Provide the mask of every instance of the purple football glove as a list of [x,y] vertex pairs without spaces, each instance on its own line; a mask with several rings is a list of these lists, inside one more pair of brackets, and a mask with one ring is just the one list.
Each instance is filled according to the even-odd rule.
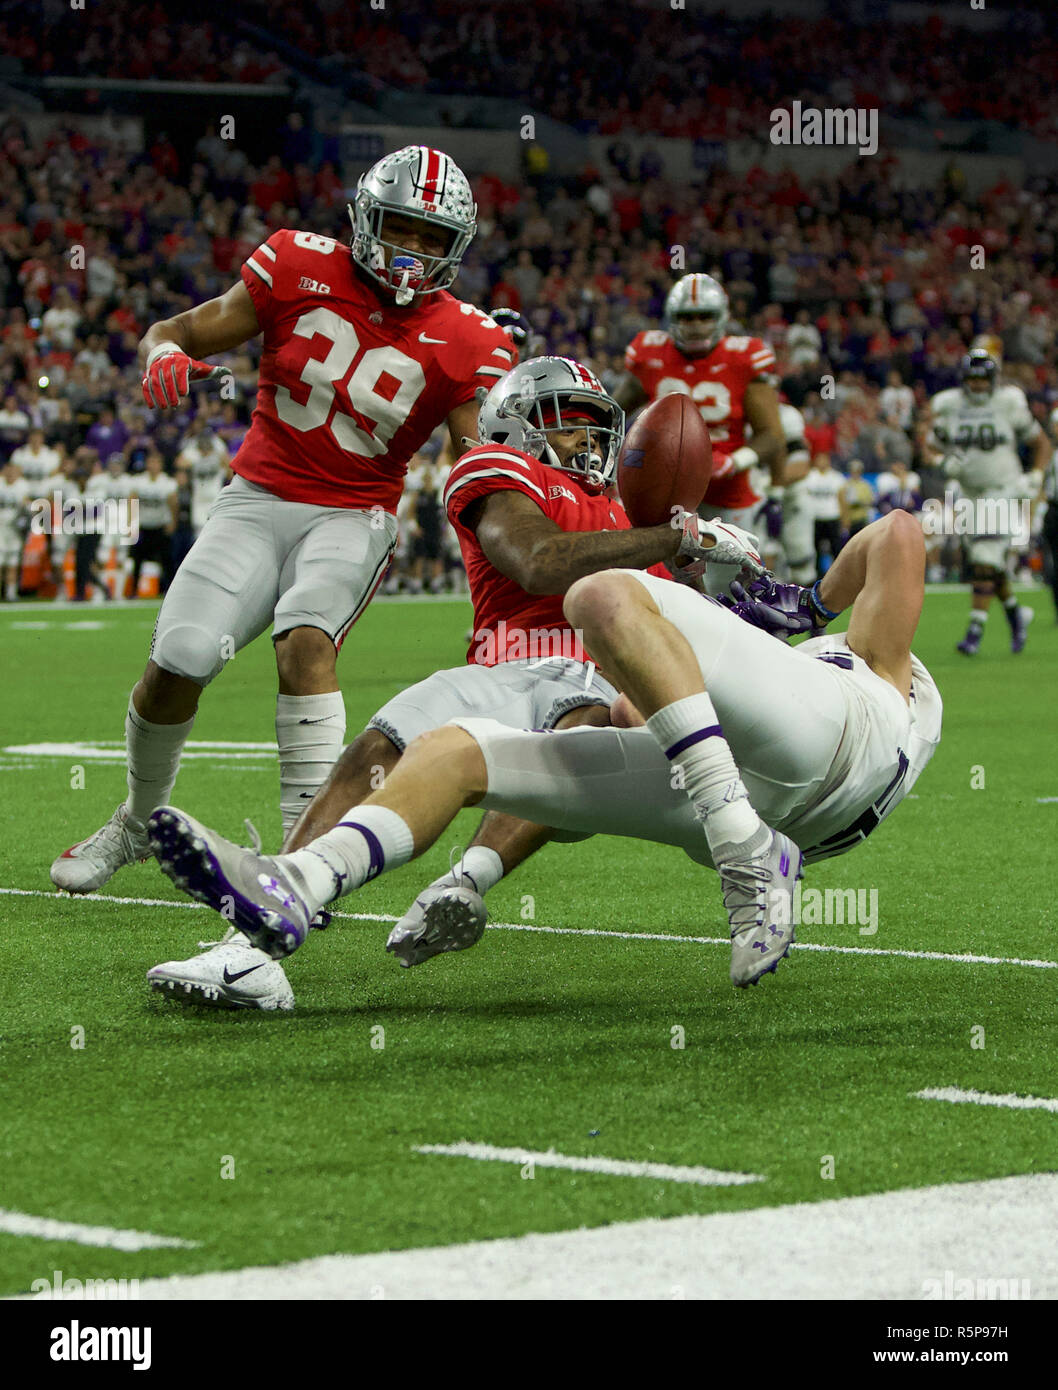
[[743,620],[785,641],[793,636],[805,633],[818,636],[825,630],[826,622],[813,604],[811,589],[792,583],[779,583],[767,574],[745,586],[735,580],[730,586],[731,598],[722,595],[721,602]]

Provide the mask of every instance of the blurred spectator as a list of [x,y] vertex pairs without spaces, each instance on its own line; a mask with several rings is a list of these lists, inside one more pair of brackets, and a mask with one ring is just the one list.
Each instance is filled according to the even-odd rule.
[[876,481],[878,511],[883,515],[893,510],[900,509],[917,514],[921,509],[923,500],[921,479],[917,473],[910,470],[906,464],[900,461],[894,461],[888,470],[879,474]]
[[859,459],[852,459],[848,466],[848,480],[844,491],[845,511],[845,522],[850,539],[869,523],[876,498],[875,490],[870,483],[863,475],[863,462]]
[[912,425],[914,406],[914,394],[910,387],[904,384],[900,371],[889,370],[887,384],[880,394],[879,405],[883,417],[892,420],[896,427],[905,432],[909,431]]
[[847,481],[843,474],[833,468],[829,455],[821,454],[815,457],[806,479],[805,486],[814,519],[814,532],[818,574],[822,575],[840,551],[842,542],[842,534],[847,528],[845,493]]
[[800,367],[814,363],[819,359],[822,348],[822,336],[818,327],[811,322],[808,309],[802,308],[797,311],[795,321],[789,328],[786,335],[786,345],[788,360],[791,366]]

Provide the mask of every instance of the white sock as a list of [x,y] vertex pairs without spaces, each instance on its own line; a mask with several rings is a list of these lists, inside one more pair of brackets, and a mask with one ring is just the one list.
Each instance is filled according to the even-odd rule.
[[672,765],[673,785],[682,787],[692,802],[697,817],[702,821],[711,850],[750,840],[761,827],[761,822],[751,804],[709,696],[702,693],[674,702],[647,719],[647,725]]
[[326,779],[344,747],[346,720],[344,701],[339,691],[305,696],[277,695],[275,723],[280,765],[280,806],[285,837]]
[[987,610],[982,610],[972,609],[970,615],[970,624],[984,625],[989,615]]
[[128,818],[143,827],[154,809],[168,802],[177,776],[182,750],[194,724],[194,717],[182,724],[158,724],[148,721],[137,713],[130,698],[125,727],[127,755],[129,793],[126,804]]
[[412,858],[414,846],[412,832],[402,817],[387,807],[368,805],[352,808],[338,825],[315,840],[308,847],[276,857],[279,864],[293,869],[304,882],[313,907],[318,908],[338,897],[346,895],[381,873],[400,866]]
[[503,878],[505,872],[501,858],[497,852],[485,846],[471,846],[457,863],[448,873],[433,881],[430,887],[445,887],[459,884],[464,879],[469,881],[471,887],[482,897]]

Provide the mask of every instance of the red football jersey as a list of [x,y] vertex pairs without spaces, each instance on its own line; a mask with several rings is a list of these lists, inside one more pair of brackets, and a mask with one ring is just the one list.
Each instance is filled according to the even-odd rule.
[[[773,350],[759,338],[724,336],[708,354],[691,357],[682,353],[665,330],[650,330],[637,334],[626,350],[625,367],[640,383],[650,400],[674,392],[686,393],[697,404],[716,451],[730,454],[745,444],[744,390],[751,382],[762,381],[774,386],[778,376]],[[710,483],[705,500],[711,506],[735,509],[750,507],[761,500],[750,485],[747,471]]]
[[[542,463],[517,449],[489,443],[467,451],[453,467],[445,487],[443,502],[458,536],[474,608],[474,638],[468,652],[468,662],[489,665],[515,659],[562,656],[584,661],[585,655],[562,610],[563,595],[529,594],[511,579],[499,572],[484,555],[474,532],[463,524],[460,517],[471,502],[496,491],[515,490],[527,496],[564,531],[576,532],[630,529],[631,523],[618,500],[586,491],[572,474]],[[671,577],[662,563],[647,571],[665,578]]]
[[359,274],[348,246],[319,234],[279,230],[249,257],[240,270],[264,334],[257,401],[249,431],[232,464],[235,472],[286,500],[352,508],[379,506],[392,513],[401,495],[408,460],[455,407],[473,400],[478,386],[489,388],[517,362],[517,353],[507,333],[479,310],[443,291],[400,309]]

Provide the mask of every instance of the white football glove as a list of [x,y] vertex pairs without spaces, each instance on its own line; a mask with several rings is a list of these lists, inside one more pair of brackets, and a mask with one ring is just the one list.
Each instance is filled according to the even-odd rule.
[[708,563],[735,566],[755,579],[765,572],[760,553],[760,541],[756,535],[716,518],[705,522],[695,514],[680,509],[673,516],[672,524],[684,532],[675,559],[688,562],[673,568],[674,576],[684,583],[700,577]]

